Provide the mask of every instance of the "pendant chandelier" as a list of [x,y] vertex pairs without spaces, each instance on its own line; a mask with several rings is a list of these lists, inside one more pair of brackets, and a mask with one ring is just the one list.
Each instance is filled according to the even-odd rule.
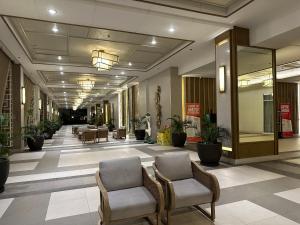
[[120,63],[119,62],[119,56],[112,54],[104,52],[104,50],[93,50],[92,53],[92,65],[97,68],[98,71],[110,70],[114,64]]
[[82,80],[78,81],[78,83],[81,87],[82,89],[86,90],[90,90],[94,88],[95,82],[95,81],[87,79],[88,80]]

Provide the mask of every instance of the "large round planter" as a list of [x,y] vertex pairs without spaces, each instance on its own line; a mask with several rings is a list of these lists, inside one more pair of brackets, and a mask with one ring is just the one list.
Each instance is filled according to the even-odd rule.
[[8,177],[9,171],[9,159],[5,157],[0,157],[0,193],[2,193],[3,192],[5,188],[4,187],[6,181]]
[[135,129],[135,134],[136,140],[144,140],[145,138],[146,133],[144,129],[137,129],[136,131]]
[[175,147],[184,147],[186,141],[187,135],[186,133],[172,133],[172,145]]
[[52,139],[53,135],[53,133],[49,132],[47,132],[42,135],[44,135],[44,139],[48,140],[46,139]]
[[200,159],[202,165],[211,166],[218,166],[222,153],[222,144],[220,143],[205,143],[199,142],[197,145],[198,155]]
[[28,147],[30,148],[30,151],[38,151],[42,150],[42,149],[44,142],[44,136],[42,135],[40,136],[38,136],[33,139],[29,138],[27,140]]

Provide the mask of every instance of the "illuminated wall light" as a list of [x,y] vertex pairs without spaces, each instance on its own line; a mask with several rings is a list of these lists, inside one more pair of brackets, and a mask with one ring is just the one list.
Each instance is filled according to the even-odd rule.
[[21,96],[22,94],[21,99],[22,99],[21,104],[23,104],[23,106],[26,102],[26,92],[25,87],[22,87],[21,90]]
[[225,93],[226,89],[226,73],[225,68],[226,70],[225,66],[220,66],[219,69],[219,92],[221,93]]
[[43,109],[42,108],[42,101],[43,100],[39,99],[39,110]]
[[54,9],[49,9],[48,12],[49,14],[53,16],[53,15],[57,14],[57,11]]

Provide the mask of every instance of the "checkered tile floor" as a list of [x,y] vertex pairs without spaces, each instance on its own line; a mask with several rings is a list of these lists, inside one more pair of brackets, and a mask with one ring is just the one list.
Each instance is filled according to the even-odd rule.
[[[99,193],[95,183],[94,174],[97,169],[99,161],[107,159],[135,156],[139,156],[144,166],[148,167],[150,174],[153,156],[173,151],[188,151],[192,160],[199,161],[197,153],[192,151],[168,146],[150,145],[132,140],[126,141],[122,140],[118,141],[110,139],[108,143],[82,144],[72,135],[70,126],[65,126],[57,133],[52,140],[47,140],[42,152],[28,152],[11,155],[11,168],[5,192],[0,195],[0,225],[75,225],[79,224],[96,225],[99,219],[97,212],[99,201]],[[286,160],[267,162],[233,167],[223,164],[216,168],[205,168],[218,177],[221,189],[221,197],[216,209],[216,225],[293,225],[300,224],[300,158],[294,158]],[[176,225],[209,225],[213,224],[192,208],[188,208],[177,211],[172,221]],[[148,224],[143,221],[137,221],[129,224]]]

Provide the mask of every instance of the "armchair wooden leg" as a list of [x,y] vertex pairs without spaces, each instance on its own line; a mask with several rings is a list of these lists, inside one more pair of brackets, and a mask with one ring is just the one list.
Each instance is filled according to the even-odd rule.
[[211,205],[211,220],[214,221],[215,219],[215,202],[212,202]]
[[161,225],[161,215],[159,214],[157,214],[157,218],[155,219],[157,219],[157,223],[155,224],[160,225]]
[[167,225],[171,225],[171,210],[167,210]]

